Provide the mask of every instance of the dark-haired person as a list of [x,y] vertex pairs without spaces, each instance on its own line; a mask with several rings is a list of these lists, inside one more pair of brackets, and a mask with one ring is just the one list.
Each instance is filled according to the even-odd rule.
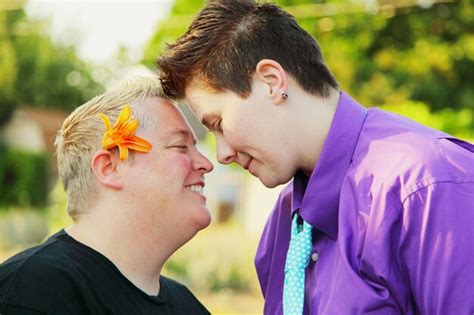
[[164,95],[157,79],[138,78],[124,82],[80,106],[65,120],[55,142],[57,153],[59,174],[67,194],[68,204],[67,210],[74,222],[71,226],[58,232],[42,244],[19,253],[0,265],[0,315],[87,315],[210,314],[207,310],[184,285],[161,275],[162,267],[170,255],[192,238],[197,232],[209,225],[211,219],[203,193],[204,175],[212,170],[212,163],[197,150],[195,136],[177,106]]
[[376,109],[366,109],[338,88],[338,83],[324,62],[317,41],[299,26],[293,17],[274,4],[258,4],[253,1],[230,0],[209,2],[190,25],[188,31],[157,60],[165,93],[172,98],[184,98],[197,116],[216,138],[218,161],[224,164],[235,162],[255,176],[268,188],[290,182],[282,191],[263,231],[255,262],[265,301],[265,314],[474,314],[474,146],[440,131],[433,130],[402,117]]

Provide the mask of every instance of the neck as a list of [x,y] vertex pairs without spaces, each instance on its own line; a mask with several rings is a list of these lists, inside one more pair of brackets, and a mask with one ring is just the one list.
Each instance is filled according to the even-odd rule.
[[[330,95],[326,98],[305,92],[299,93],[294,99],[297,109],[298,121],[303,122],[299,124],[298,131],[294,135],[301,140],[294,143],[299,143],[298,151],[300,158],[300,170],[310,177],[317,164],[324,144],[327,138],[338,104],[340,95],[338,90],[331,90]],[[309,151],[308,148],[314,148]],[[303,141],[300,139],[306,139]]]
[[66,229],[67,233],[76,240],[90,247],[104,255],[119,269],[121,273],[140,289],[150,295],[157,295],[160,289],[159,284],[160,273],[164,263],[175,250],[169,247],[159,234],[159,230],[144,225],[135,218],[130,218],[126,214],[134,211],[122,211],[123,207],[111,207],[111,211],[107,211],[107,207],[104,205],[90,210],[85,214],[73,225]]

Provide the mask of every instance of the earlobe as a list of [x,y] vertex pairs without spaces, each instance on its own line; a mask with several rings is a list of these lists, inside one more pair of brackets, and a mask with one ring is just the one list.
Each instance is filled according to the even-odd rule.
[[121,189],[123,185],[122,180],[119,173],[117,169],[118,161],[116,157],[109,151],[105,150],[98,150],[94,155],[91,162],[91,167],[96,178],[100,183],[107,187],[114,189]]
[[286,99],[285,97],[288,85],[288,76],[286,72],[281,65],[277,62],[273,60],[267,59],[262,59],[257,65],[255,71],[255,78],[268,85],[268,94],[272,99],[275,104],[279,104]]

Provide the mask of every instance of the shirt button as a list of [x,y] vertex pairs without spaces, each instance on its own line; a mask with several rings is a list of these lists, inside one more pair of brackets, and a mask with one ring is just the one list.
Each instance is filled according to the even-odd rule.
[[314,252],[311,256],[312,261],[315,262],[319,259],[319,256],[317,252]]

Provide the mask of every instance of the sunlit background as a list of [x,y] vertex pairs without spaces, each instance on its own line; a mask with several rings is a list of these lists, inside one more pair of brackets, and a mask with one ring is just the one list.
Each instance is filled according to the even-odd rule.
[[[37,244],[71,222],[66,215],[64,193],[58,181],[54,155],[53,141],[56,131],[68,113],[121,78],[132,74],[149,75],[155,72],[153,61],[168,42],[172,42],[182,33],[203,4],[202,0],[150,1],[50,1],[40,0],[22,1],[0,0],[0,262],[27,247]],[[288,0],[275,1],[295,16],[303,27],[317,38],[323,50],[325,58],[344,90],[366,106],[378,106],[407,116],[429,126],[442,130],[469,141],[474,140],[474,8],[471,0],[453,1],[417,0],[316,1]],[[255,179],[235,167],[220,167],[215,160],[215,143],[187,111],[188,116],[200,139],[199,148],[212,159],[217,168],[207,179],[206,192],[214,223],[175,254],[165,267],[164,273],[185,283],[214,314],[261,314],[263,304],[253,265],[253,258],[262,228],[281,187],[267,190]]]

